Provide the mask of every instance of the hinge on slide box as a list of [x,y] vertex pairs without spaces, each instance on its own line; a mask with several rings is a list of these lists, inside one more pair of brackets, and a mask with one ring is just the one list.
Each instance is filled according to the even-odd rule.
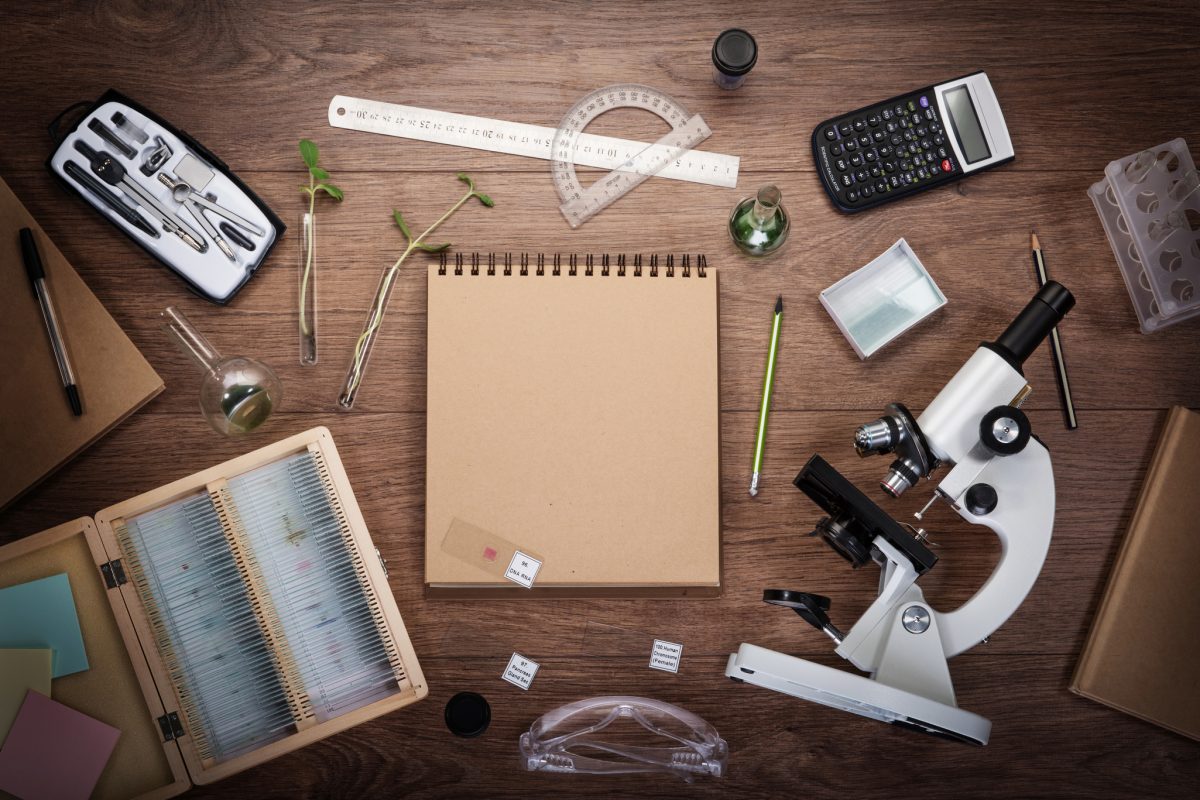
[[375,551],[385,576],[385,577],[389,577],[386,559],[384,559],[381,553],[377,547],[374,547]]
[[185,733],[176,711],[161,716],[157,719],[165,741],[171,741],[182,737]]
[[127,579],[122,565],[120,559],[116,559],[99,565],[107,588],[112,589],[117,587],[126,583]]

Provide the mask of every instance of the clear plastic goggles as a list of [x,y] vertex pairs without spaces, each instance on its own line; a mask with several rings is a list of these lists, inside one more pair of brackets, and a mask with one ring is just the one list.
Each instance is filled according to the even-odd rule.
[[542,716],[519,738],[523,769],[534,771],[593,774],[610,774],[662,772],[677,775],[690,783],[698,774],[719,777],[723,774],[728,755],[727,745],[714,728],[697,715],[671,704],[647,698],[624,696],[606,696],[583,700],[562,706]]

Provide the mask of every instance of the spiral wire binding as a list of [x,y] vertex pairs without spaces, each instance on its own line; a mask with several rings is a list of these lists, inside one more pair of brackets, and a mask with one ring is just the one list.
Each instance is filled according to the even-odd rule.
[[656,253],[645,256],[639,253],[628,256],[624,253],[616,254],[615,259],[609,254],[583,254],[581,266],[579,254],[552,253],[548,259],[545,253],[530,254],[525,251],[516,256],[512,253],[454,253],[451,267],[450,255],[443,251],[439,256],[438,274],[461,276],[466,274],[494,276],[498,274],[513,276],[515,265],[519,276],[535,275],[545,276],[548,268],[550,276],[579,276],[581,268],[583,276],[592,277],[597,275],[597,259],[600,277],[609,277],[614,264],[617,277],[625,277],[631,265],[633,277],[659,277],[661,273],[668,277],[688,277],[707,277],[706,255],[700,254],[694,256],[684,253],[677,258],[672,252],[661,257]]

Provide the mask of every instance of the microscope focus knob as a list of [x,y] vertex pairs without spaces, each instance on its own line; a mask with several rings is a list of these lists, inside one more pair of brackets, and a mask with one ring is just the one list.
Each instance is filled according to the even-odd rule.
[[967,491],[965,497],[966,509],[975,516],[984,516],[992,512],[998,504],[998,496],[996,491],[991,485],[984,483],[978,483],[971,486]]
[[983,416],[980,425],[980,440],[990,451],[999,456],[1014,455],[1021,452],[1028,443],[1031,435],[1031,425],[1026,415],[1018,408],[1011,406],[997,406]]

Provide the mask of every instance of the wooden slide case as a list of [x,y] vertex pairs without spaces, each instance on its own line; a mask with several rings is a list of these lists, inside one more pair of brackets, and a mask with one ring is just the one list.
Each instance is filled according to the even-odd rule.
[[[123,734],[93,796],[97,798],[167,798],[184,792],[193,784],[208,784],[425,698],[429,691],[390,589],[328,429],[318,427],[105,509],[91,519],[84,517],[0,547],[0,587],[66,571],[71,583],[91,669],[54,681],[54,698],[120,729]],[[363,704],[337,714],[315,712],[297,674],[296,661],[262,582],[262,569],[246,545],[237,509],[221,509],[221,526],[250,596],[293,718],[286,730],[270,742],[219,758],[204,755],[196,719],[190,719],[188,690],[171,678],[187,665],[163,646],[163,627],[152,596],[138,589],[140,566],[120,539],[126,521],[205,491],[218,507],[230,499],[224,490],[231,478],[306,452],[313,455],[356,581],[382,651],[386,653],[389,682]]]

